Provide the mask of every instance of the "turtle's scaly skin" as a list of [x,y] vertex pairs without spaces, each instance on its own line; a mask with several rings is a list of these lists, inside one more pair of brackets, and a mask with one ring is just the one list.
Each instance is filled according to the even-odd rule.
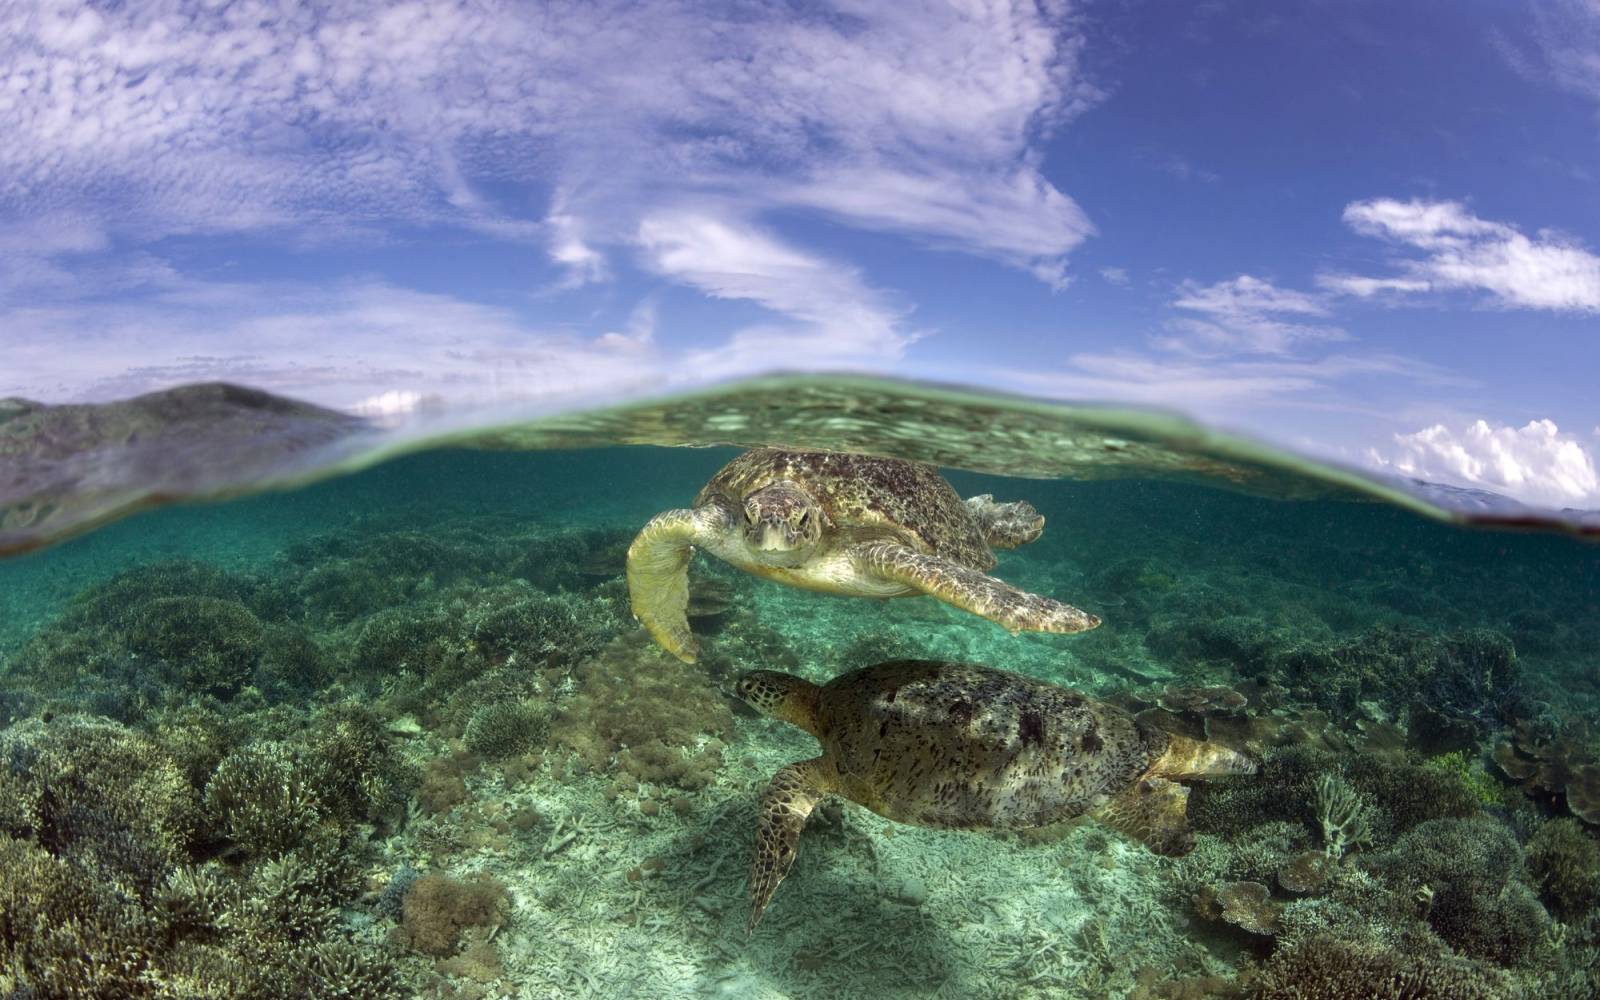
[[781,769],[764,795],[752,873],[752,928],[793,859],[801,827],[815,804],[828,794],[840,794],[894,821],[945,829],[1020,829],[1046,825],[1088,814],[1141,838],[1161,853],[1181,853],[1189,844],[1184,815],[1188,790],[1169,779],[1252,772],[1255,764],[1233,750],[1168,734],[1111,705],[1055,685],[982,666],[923,661],[893,661],[847,673],[820,687],[790,675],[758,670],[740,678],[737,692],[757,709],[806,729],[822,743],[821,756]]
[[1075,632],[1097,627],[1099,618],[1066,604],[1020,590],[985,574],[996,564],[993,548],[1010,548],[1036,539],[1045,520],[1026,502],[997,503],[988,494],[964,501],[932,466],[900,460],[830,452],[757,449],[738,456],[709,480],[690,508],[657,514],[638,534],[628,553],[628,580],[633,613],[666,650],[692,662],[698,650],[686,620],[687,568],[694,546],[748,571],[792,586],[851,596],[885,598],[926,594],[994,621],[1011,631]]
[[755,449],[738,456],[711,478],[695,499],[696,508],[720,499],[739,507],[746,496],[771,483],[786,480],[800,484],[816,500],[833,523],[849,533],[852,542],[878,538],[901,542],[919,551],[946,558],[981,572],[992,568],[997,562],[971,510],[934,467],[919,463],[844,453]]

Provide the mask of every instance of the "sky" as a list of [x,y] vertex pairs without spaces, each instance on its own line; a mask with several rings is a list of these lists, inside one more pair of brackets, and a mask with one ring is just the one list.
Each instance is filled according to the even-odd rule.
[[0,393],[51,402],[108,400],[191,381],[226,379],[380,417],[436,405],[514,403],[676,387],[769,370],[854,370],[954,381],[1054,398],[1153,404],[1354,466],[1479,487],[1554,507],[1600,507],[1600,0],[1323,0],[1319,2],[694,2],[679,0],[48,3],[0,0]]

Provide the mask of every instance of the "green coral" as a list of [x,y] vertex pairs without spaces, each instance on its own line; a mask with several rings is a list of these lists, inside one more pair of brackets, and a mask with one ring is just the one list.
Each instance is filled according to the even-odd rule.
[[476,711],[466,725],[463,740],[469,750],[486,758],[501,759],[526,752],[542,745],[549,731],[550,713],[548,707],[519,701],[486,703]]
[[1576,819],[1561,817],[1542,824],[1529,839],[1526,848],[1529,877],[1558,918],[1567,921],[1577,921],[1600,905],[1600,842]]
[[1430,757],[1423,763],[1426,767],[1447,776],[1469,791],[1475,800],[1482,806],[1499,806],[1506,802],[1505,785],[1488,773],[1477,756],[1461,749],[1447,753]]
[[1355,943],[1325,934],[1276,950],[1268,961],[1245,979],[1250,1000],[1497,1000],[1510,994],[1506,978],[1460,961],[1420,957],[1379,945]]
[[184,692],[230,697],[249,681],[259,660],[264,627],[258,618],[239,602],[213,597],[162,597],[142,603],[127,616],[124,626],[127,648],[136,656],[152,661],[165,682]]

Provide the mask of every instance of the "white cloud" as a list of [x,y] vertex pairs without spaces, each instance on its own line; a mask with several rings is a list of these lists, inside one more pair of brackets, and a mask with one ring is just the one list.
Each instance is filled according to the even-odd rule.
[[1541,51],[1531,57],[1513,48],[1508,40],[1501,39],[1503,53],[1508,56],[1514,68],[1531,77],[1545,77],[1555,84],[1596,102],[1600,102],[1600,3],[1595,0],[1550,0],[1529,6],[1533,38]]
[[[737,368],[757,357],[793,365],[894,358],[911,338],[899,309],[844,262],[791,246],[775,235],[773,216],[803,213],[1001,262],[1059,288],[1067,283],[1066,255],[1094,231],[1080,207],[1041,172],[1039,140],[1099,98],[1078,66],[1082,40],[1066,0],[709,6],[670,0],[513,0],[375,5],[344,0],[302,6],[259,0],[154,0],[91,6],[0,4],[0,291],[13,306],[108,318],[84,293],[142,293],[107,329],[138,329],[168,357],[128,383],[247,364],[262,378],[299,378],[250,344],[271,312],[252,301],[241,317],[222,317],[211,337],[194,336],[175,293],[219,295],[139,250],[167,237],[245,234],[240,260],[265,246],[380,245],[460,230],[543,254],[560,276],[534,291],[559,293],[611,279],[636,253],[653,272],[712,296],[745,301],[774,314],[695,357],[707,371]],[[295,319],[330,341],[283,336],[322,357],[335,342],[354,352],[382,330],[358,324],[341,332],[313,309],[348,310],[350,290],[306,290]],[[488,336],[516,337],[474,315],[463,328]],[[727,257],[728,246],[767,255],[742,263]],[[621,352],[620,341],[599,338],[590,346]],[[0,332],[14,342],[27,326]]]
[[1430,282],[1422,279],[1389,277],[1385,278],[1366,277],[1339,273],[1324,273],[1317,276],[1318,285],[1330,292],[1362,298],[1369,298],[1385,293],[1407,293],[1428,291],[1432,286]]
[[790,246],[751,224],[737,224],[725,216],[693,208],[653,214],[642,221],[637,238],[651,268],[716,298],[749,301],[788,318],[788,322],[762,324],[739,331],[729,343],[691,355],[689,366],[706,377],[764,368],[806,368],[897,359],[913,337],[901,330],[901,313],[884,302],[881,295],[863,284],[854,272]]
[[229,379],[335,406],[397,413],[408,400],[480,404],[613,391],[665,382],[663,356],[635,315],[625,332],[589,338],[538,326],[510,308],[367,281],[320,287],[294,283],[237,284],[178,282],[136,301],[59,303],[46,306],[0,308],[0,342],[7,362],[0,372],[0,395],[42,396],[48,399],[99,400],[122,397],[190,381]]
[[1503,425],[1494,426],[1481,419],[1457,430],[1438,423],[1413,433],[1394,435],[1394,448],[1387,454],[1371,451],[1368,458],[1377,466],[1413,477],[1487,489],[1535,504],[1555,507],[1600,505],[1600,478],[1593,453],[1573,437],[1561,433],[1553,420],[1534,420],[1520,428]]
[[1509,224],[1480,219],[1460,203],[1415,200],[1376,199],[1348,204],[1342,217],[1354,230],[1423,252],[1423,256],[1399,259],[1400,275],[1373,278],[1345,275],[1330,276],[1322,280],[1329,289],[1367,298],[1377,292],[1474,291],[1487,293],[1491,302],[1502,307],[1584,312],[1600,311],[1600,258],[1573,240],[1546,230],[1531,238]]
[[1242,413],[1259,411],[1287,403],[1302,407],[1334,404],[1338,384],[1357,378],[1395,378],[1419,382],[1446,383],[1458,381],[1434,366],[1395,354],[1335,355],[1313,359],[1276,358],[1265,360],[1149,356],[1128,352],[1099,353],[1085,352],[1069,355],[1062,367],[990,372],[1000,383],[1023,390],[1072,399],[1139,403],[1178,408],[1209,419],[1237,419]]
[[1126,287],[1130,282],[1130,276],[1126,268],[1106,266],[1099,269],[1098,273],[1107,283],[1121,287]]
[[[744,215],[784,206],[814,206],[858,226],[913,234],[936,244],[999,259],[1059,283],[1065,254],[1093,230],[1076,205],[1041,175],[1034,140],[1096,99],[1077,66],[1081,43],[1063,3],[917,3],[715,8],[666,0],[595,3],[564,0],[374,5],[345,0],[316,5],[151,0],[102,8],[0,5],[0,220],[92,202],[104,225],[123,238],[148,239],[171,233],[303,231],[324,239],[393,222],[458,225],[515,240],[542,240],[573,282],[604,275],[603,245],[630,238],[641,216],[687,191],[741,199]],[[504,182],[546,185],[559,193],[542,221],[529,220],[504,193]]]
[[1172,306],[1196,316],[1176,319],[1167,324],[1172,335],[1157,339],[1158,346],[1190,354],[1209,355],[1232,353],[1285,354],[1293,347],[1306,341],[1343,340],[1346,335],[1339,329],[1325,324],[1300,322],[1287,317],[1323,317],[1327,311],[1317,298],[1302,292],[1277,288],[1271,282],[1245,274],[1207,286],[1191,281],[1182,284]]

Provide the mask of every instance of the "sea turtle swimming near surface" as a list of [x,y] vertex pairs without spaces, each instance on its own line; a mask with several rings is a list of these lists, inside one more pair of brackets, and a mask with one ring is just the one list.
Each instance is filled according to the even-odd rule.
[[752,671],[739,677],[734,692],[758,711],[806,729],[821,742],[822,755],[779,769],[762,796],[751,876],[751,931],[794,861],[801,830],[814,807],[827,795],[841,795],[893,821],[941,829],[1026,829],[1087,815],[1142,840],[1158,853],[1181,854],[1191,845],[1185,815],[1189,789],[1176,780],[1255,772],[1254,760],[1226,747],[1165,732],[1119,708],[1047,682],[983,666],[902,659],[855,670],[819,686],[792,675],[770,671]]
[[963,501],[934,467],[916,462],[853,454],[762,448],[741,454],[712,477],[689,508],[662,512],[645,525],[628,550],[627,575],[633,613],[662,647],[687,662],[696,659],[697,644],[687,624],[688,564],[695,545],[746,571],[794,586],[845,595],[884,598],[926,594],[986,618],[1011,631],[1078,632],[1096,627],[1101,619],[1069,605],[1020,590],[986,574],[996,563],[993,549],[1015,547],[1038,538],[1045,519],[1027,502],[998,503],[988,494]]

